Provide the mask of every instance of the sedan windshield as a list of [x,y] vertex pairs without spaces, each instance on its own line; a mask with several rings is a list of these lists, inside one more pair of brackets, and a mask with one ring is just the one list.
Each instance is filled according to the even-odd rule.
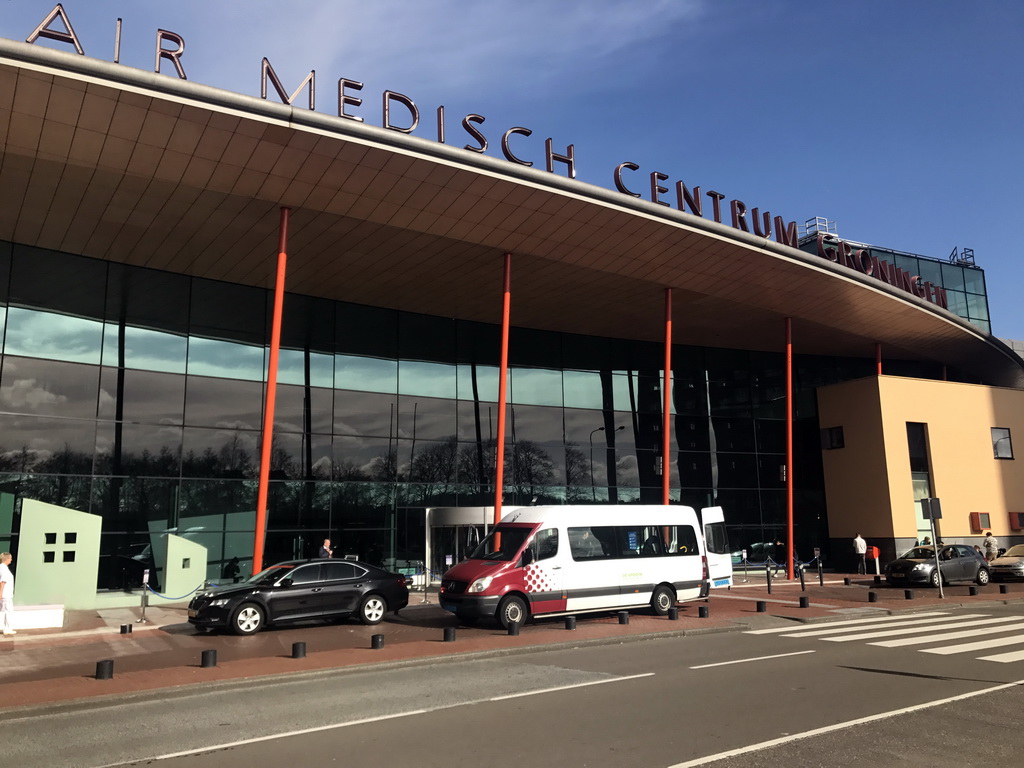
[[935,550],[931,547],[925,547],[916,547],[902,555],[900,559],[922,560],[935,558]]
[[511,527],[499,525],[487,536],[469,556],[469,559],[476,559],[494,561],[511,561],[519,551],[532,529],[527,527]]
[[283,576],[294,567],[291,563],[286,565],[273,565],[254,575],[247,580],[247,583],[256,584],[269,584],[274,582]]
[[1019,544],[1010,548],[1005,552],[1003,556],[1008,557],[1024,557],[1024,544]]

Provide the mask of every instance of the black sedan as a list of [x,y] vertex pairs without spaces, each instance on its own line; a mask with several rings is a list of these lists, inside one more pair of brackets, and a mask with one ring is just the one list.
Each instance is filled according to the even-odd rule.
[[253,634],[266,625],[309,620],[339,618],[355,615],[366,625],[378,624],[388,611],[397,611],[408,605],[409,593],[405,577],[362,562],[342,560],[315,559],[287,561],[271,566],[242,583],[228,585],[201,592],[188,605],[188,622],[199,628],[229,628],[239,635]]
[[990,570],[984,557],[972,547],[964,545],[939,545],[939,570],[936,572],[935,548],[931,546],[917,546],[896,559],[885,566],[886,581],[890,584],[924,583],[938,588],[941,579],[943,583],[958,581],[972,581],[980,585],[988,585],[990,578]]

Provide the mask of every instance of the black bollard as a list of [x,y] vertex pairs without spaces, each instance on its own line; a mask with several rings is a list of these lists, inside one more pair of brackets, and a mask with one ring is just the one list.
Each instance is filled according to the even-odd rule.
[[999,590],[1000,594],[1007,594],[1009,590],[1008,589],[1008,585],[1006,584],[999,584]]
[[456,639],[456,627],[445,627],[443,633],[443,642],[454,642]]
[[678,620],[679,616],[677,607],[673,606],[668,611],[668,619],[674,621]]
[[306,656],[306,642],[296,642],[292,644],[292,653],[291,657],[294,659],[305,658]]
[[804,572],[803,568],[798,568],[800,584],[801,586],[801,591],[806,591],[805,578]]
[[576,630],[576,617],[572,616],[567,616],[565,619],[564,625],[566,630]]
[[844,577],[844,585],[848,586],[851,585],[851,578],[849,577]]
[[619,611],[617,615],[618,615],[618,624],[623,625],[629,624],[629,613],[626,611]]
[[384,634],[374,634],[371,638],[371,649],[376,650],[382,649],[384,645]]
[[699,606],[698,610],[698,614],[699,618],[709,618],[709,606]]
[[95,680],[108,680],[113,678],[114,660],[100,660],[96,664]]
[[212,649],[208,650],[203,650],[201,654],[201,661],[200,665],[202,668],[217,667],[217,651]]
[[766,601],[756,601],[756,612],[766,612],[767,608]]
[[914,598],[914,591],[909,589],[908,589],[904,591],[905,599],[909,600],[913,600]]
[[520,633],[520,623],[510,623],[507,629],[507,634],[510,636],[518,636]]
[[881,584],[882,579],[880,575],[874,575],[873,580],[875,584]]
[[819,586],[824,586],[823,570],[820,558],[817,561],[817,572],[818,576]]
[[766,573],[766,580],[767,590],[768,594],[772,594],[772,576],[770,563],[765,565]]
[[805,596],[800,596],[799,601],[799,608],[809,608],[809,597]]
[[978,594],[978,590],[977,586],[969,586],[969,595],[971,596],[975,596]]
[[121,624],[120,627],[120,634],[124,635],[125,634],[131,634],[133,628],[131,624]]
[[878,597],[877,593],[873,591],[869,591],[868,594],[868,602],[872,603],[877,602]]

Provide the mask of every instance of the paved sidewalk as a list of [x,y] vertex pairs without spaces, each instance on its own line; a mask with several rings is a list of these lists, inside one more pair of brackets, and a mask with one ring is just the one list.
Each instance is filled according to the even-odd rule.
[[[27,630],[0,640],[0,717],[15,715],[20,708],[97,697],[119,696],[187,685],[219,683],[268,676],[371,665],[421,663],[456,654],[510,654],[543,647],[572,646],[595,643],[638,641],[659,636],[681,636],[780,625],[788,621],[814,622],[875,613],[929,610],[1024,600],[1024,585],[986,586],[972,596],[968,586],[945,587],[945,599],[939,599],[937,589],[913,588],[913,599],[907,599],[904,589],[875,584],[872,577],[827,574],[824,586],[809,577],[803,592],[798,581],[775,580],[768,595],[763,575],[751,574],[728,590],[715,590],[709,600],[683,604],[676,622],[641,610],[630,613],[629,624],[620,624],[616,613],[578,615],[575,631],[566,630],[564,619],[542,619],[523,627],[519,636],[511,636],[486,621],[474,627],[458,627],[455,618],[437,607],[435,594],[412,593],[409,607],[371,628],[354,622],[313,623],[266,630],[248,638],[224,634],[199,634],[188,624],[184,606],[147,608],[145,623],[139,621],[139,609],[67,612],[62,630]],[[95,680],[97,661],[114,660],[114,679]],[[204,649],[217,651],[217,666],[204,668],[199,663]],[[293,643],[306,643],[306,657],[293,659]],[[444,642],[444,629],[457,627],[455,642]],[[383,635],[383,648],[371,649],[373,635]],[[808,607],[800,607],[801,597],[807,597]],[[122,626],[132,630],[122,635]]]

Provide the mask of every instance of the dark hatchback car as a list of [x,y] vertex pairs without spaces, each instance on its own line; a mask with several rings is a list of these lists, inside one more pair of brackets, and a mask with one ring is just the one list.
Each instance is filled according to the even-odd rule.
[[931,546],[917,546],[896,559],[885,566],[886,581],[890,584],[925,583],[938,588],[940,577],[943,583],[956,581],[971,581],[981,585],[989,584],[990,570],[984,557],[972,547],[963,545],[945,545],[939,547],[939,571],[936,571],[935,556],[935,548]]
[[242,583],[228,585],[201,592],[188,605],[188,622],[200,629],[228,628],[241,635],[253,634],[264,626],[289,622],[340,618],[355,615],[366,625],[378,624],[388,611],[397,611],[408,605],[409,593],[405,577],[359,561],[315,559],[288,561],[271,566]]

